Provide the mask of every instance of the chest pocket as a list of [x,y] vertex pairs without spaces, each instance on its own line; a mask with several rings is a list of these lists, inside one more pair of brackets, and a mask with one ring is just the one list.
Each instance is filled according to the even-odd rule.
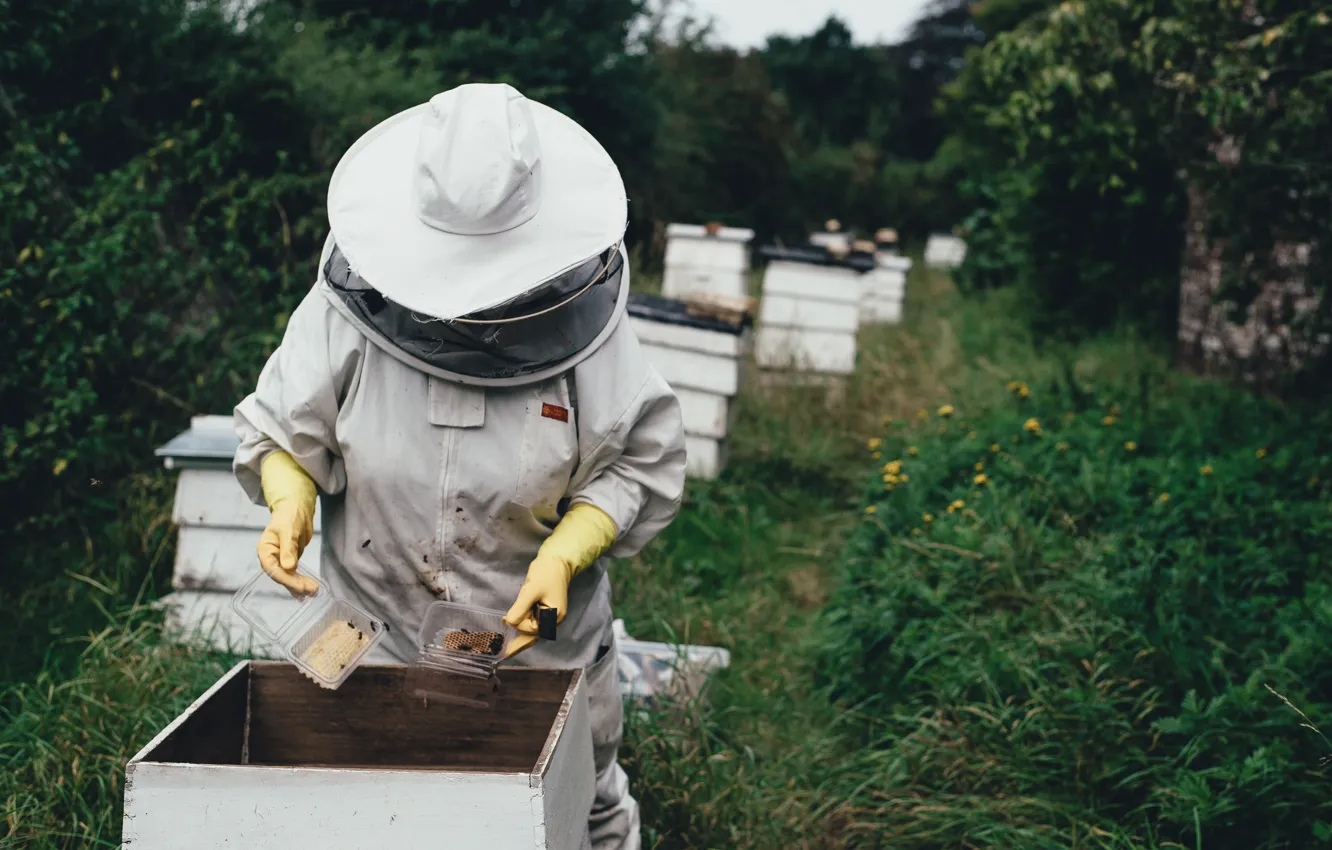
[[559,378],[530,389],[527,394],[522,443],[519,455],[519,474],[513,503],[532,510],[542,519],[555,516],[569,486],[578,462],[576,403],[570,380]]

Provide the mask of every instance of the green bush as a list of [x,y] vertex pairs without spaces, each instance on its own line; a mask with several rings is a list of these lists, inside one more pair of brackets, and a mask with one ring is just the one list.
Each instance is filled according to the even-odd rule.
[[[842,701],[859,704],[874,722],[866,733],[885,772],[901,779],[874,803],[873,820],[908,846],[939,846],[923,836],[995,847],[1114,846],[1309,847],[1332,839],[1323,760],[1332,750],[1269,687],[1318,720],[1332,713],[1332,586],[1323,564],[1332,539],[1332,420],[1327,413],[1290,410],[1186,379],[1144,380],[1140,387],[1101,396],[1084,387],[1013,385],[1013,403],[991,411],[941,411],[871,443],[876,454],[865,517],[847,546],[842,582],[826,608],[824,681]],[[912,816],[903,807],[919,795],[939,801],[938,812]],[[995,819],[982,829],[975,806]]]

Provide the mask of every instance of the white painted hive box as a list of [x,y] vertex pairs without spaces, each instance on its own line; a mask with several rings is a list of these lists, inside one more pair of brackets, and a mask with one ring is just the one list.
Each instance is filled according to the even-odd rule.
[[[269,519],[268,508],[251,503],[232,473],[232,461],[239,445],[230,416],[194,417],[190,428],[156,451],[168,469],[179,469],[172,518],[177,528],[177,552],[172,575],[172,593],[160,601],[167,613],[166,627],[177,638],[240,653],[272,654],[273,649],[230,609],[231,598],[259,569],[255,547]],[[302,559],[303,566],[317,576],[319,568],[321,517],[317,506],[314,521],[314,534]],[[260,591],[278,603],[287,591],[275,584]]]
[[670,224],[667,229],[667,243],[664,261],[663,296],[681,299],[693,293],[706,293],[737,298],[747,296],[747,277],[750,267],[748,244],[755,236],[752,230],[740,228],[721,228],[712,235],[703,225]]
[[862,274],[847,267],[780,260],[769,262],[764,276],[762,301],[759,308],[756,354],[761,369],[843,375],[854,372],[856,353],[856,333],[860,323],[860,307],[864,284]]
[[932,268],[949,269],[955,268],[961,265],[965,259],[967,247],[965,242],[958,237],[947,234],[932,234],[928,239],[924,258],[927,265]]
[[650,362],[679,398],[684,422],[688,460],[687,475],[707,480],[716,477],[724,467],[729,453],[729,437],[738,412],[737,398],[751,341],[747,330],[730,326],[720,321],[689,316],[683,303],[669,299],[635,295],[630,302],[630,321]]
[[896,324],[901,322],[906,289],[907,274],[913,264],[910,259],[894,253],[880,252],[876,257],[876,268],[864,276],[864,286],[860,307],[861,324]]
[[402,665],[361,666],[337,692],[320,690],[290,664],[247,660],[234,667],[135,756],[126,767],[123,847],[127,850],[172,850],[336,848],[340,850],[408,850],[449,847],[489,850],[583,850],[588,847],[588,817],[594,797],[594,772],[587,699],[581,670],[510,669],[504,672],[499,697],[492,709],[472,710],[407,697]]

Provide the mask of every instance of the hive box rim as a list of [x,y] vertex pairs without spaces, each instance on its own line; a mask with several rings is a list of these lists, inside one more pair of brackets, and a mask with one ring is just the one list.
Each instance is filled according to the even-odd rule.
[[[360,775],[400,773],[410,768],[389,766],[366,767],[305,765],[259,765],[255,764],[223,765],[151,760],[148,755],[163,744],[167,738],[187,722],[195,712],[237,677],[255,667],[291,667],[289,662],[258,659],[245,659],[238,662],[170,722],[126,763],[127,783],[137,765],[237,771],[261,769],[267,772],[284,771],[334,774],[354,772]],[[584,687],[584,669],[570,668],[571,679],[541,751],[532,769],[524,772],[500,771],[465,771],[454,769],[429,769],[431,773],[441,776],[465,776],[474,780],[477,776],[525,778],[529,787],[536,787],[547,777],[557,745],[565,729],[576,694]],[[402,664],[366,664],[361,668],[407,668]]]

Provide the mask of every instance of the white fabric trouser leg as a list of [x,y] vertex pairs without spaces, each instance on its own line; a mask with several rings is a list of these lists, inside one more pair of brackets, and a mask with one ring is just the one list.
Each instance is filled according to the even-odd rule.
[[596,773],[595,798],[589,819],[589,834],[593,850],[641,850],[639,805],[629,792],[628,777],[618,764],[617,755],[623,732],[623,705],[619,687],[617,654],[613,644],[604,657],[587,668],[587,680],[591,729]]

